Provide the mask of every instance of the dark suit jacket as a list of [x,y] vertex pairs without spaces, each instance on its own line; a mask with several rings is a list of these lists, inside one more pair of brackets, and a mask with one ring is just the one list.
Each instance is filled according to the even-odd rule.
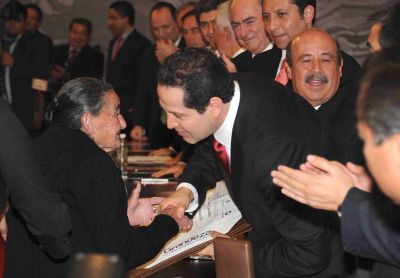
[[13,52],[14,63],[10,70],[10,78],[12,97],[12,107],[17,116],[28,130],[32,128],[33,112],[33,99],[34,93],[31,87],[33,78],[48,79],[48,73],[51,49],[49,44],[42,44],[40,37],[27,32],[25,32],[18,42]]
[[69,252],[69,245],[66,239],[71,226],[67,208],[58,195],[52,194],[45,190],[45,181],[40,168],[34,158],[30,139],[27,133],[19,121],[12,112],[10,106],[0,98],[0,130],[2,131],[0,137],[0,211],[4,210],[8,194],[10,197],[11,207],[19,211],[29,229],[39,240],[45,248],[46,251],[56,258],[61,258],[67,256]]
[[[141,68],[139,84],[136,96],[134,118],[134,125],[139,125],[145,128],[151,147],[156,148],[170,146],[172,140],[175,140],[175,132],[168,129],[165,124],[161,122],[161,116],[162,110],[158,101],[157,88],[157,76],[160,65],[155,54],[155,49],[154,46],[145,50],[141,62]],[[184,48],[185,44],[183,38],[182,38],[178,46],[180,48]]]
[[253,58],[251,52],[247,51],[244,52],[232,59],[232,61],[235,65],[238,72],[250,72],[262,74],[271,78],[274,80],[278,69],[282,54],[282,50],[274,46],[272,49],[258,54]]
[[[328,158],[338,160],[342,162],[346,162],[350,161],[363,166],[365,163],[362,151],[363,144],[358,135],[356,113],[357,88],[351,89],[344,85],[342,85],[329,101],[325,103],[316,111],[319,118],[326,128],[325,132],[329,133],[336,145],[331,147],[328,151]],[[333,153],[335,151],[338,153]]]
[[84,46],[78,54],[71,65],[66,66],[69,54],[69,44],[55,46],[53,50],[53,54],[52,64],[54,64],[66,68],[67,79],[63,80],[59,80],[55,82],[53,91],[56,93],[61,86],[63,85],[63,81],[68,81],[75,78],[80,77],[92,77],[100,79],[102,78],[103,72],[104,57],[102,53],[96,49],[88,45]]
[[254,229],[247,235],[253,244],[255,270],[257,277],[341,277],[343,268],[339,235],[330,228],[333,214],[308,207],[291,200],[282,195],[279,188],[272,183],[270,172],[281,164],[298,167],[308,153],[321,153],[320,140],[320,128],[317,121],[312,117],[313,113],[303,99],[294,94],[287,92],[285,88],[274,82],[261,77],[243,77],[239,74],[236,78],[240,88],[240,102],[233,129],[231,148],[231,177],[227,176],[213,155],[210,137],[198,143],[194,154],[180,180],[194,185],[198,190],[200,201],[204,200],[205,190],[213,186],[222,173],[233,200]]
[[342,205],[341,210],[342,215],[341,220],[341,230],[344,249],[353,254],[378,260],[400,266],[400,225],[398,216],[399,212],[399,207],[392,204],[388,200],[380,198],[375,195],[360,190],[356,188],[352,188],[348,193]]
[[106,81],[113,85],[120,98],[121,104],[121,111],[129,125],[131,116],[127,111],[134,106],[134,102],[141,70],[140,63],[139,63],[146,49],[151,46],[151,42],[144,36],[135,29],[129,35],[124,41],[115,61],[111,61],[111,57],[117,37],[110,41],[107,58],[106,75]]

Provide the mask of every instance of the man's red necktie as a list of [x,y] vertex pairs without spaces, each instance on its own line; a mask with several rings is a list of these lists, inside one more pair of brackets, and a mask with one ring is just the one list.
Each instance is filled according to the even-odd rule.
[[229,175],[231,174],[230,167],[229,159],[225,146],[220,143],[214,138],[212,143],[214,151],[216,155],[221,162],[227,174]]
[[285,86],[288,82],[288,78],[287,73],[285,67],[285,59],[284,59],[281,64],[279,72],[275,79],[275,81],[276,81],[281,84]]
[[121,35],[116,41],[114,47],[112,55],[112,59],[110,60],[114,61],[115,61],[115,60],[119,53],[122,45],[123,39],[123,38]]

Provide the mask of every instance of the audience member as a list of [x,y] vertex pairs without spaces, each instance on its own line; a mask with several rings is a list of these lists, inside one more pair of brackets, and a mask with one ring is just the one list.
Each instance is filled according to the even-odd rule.
[[[165,124],[165,114],[159,104],[157,93],[157,75],[160,65],[158,55],[161,45],[166,46],[170,44],[164,41],[174,42],[173,45],[174,50],[185,47],[184,40],[180,39],[179,29],[175,20],[175,8],[172,4],[164,2],[158,2],[153,7],[150,13],[150,23],[153,34],[156,40],[156,44],[154,48],[150,48],[143,54],[142,73],[141,71],[140,84],[136,100],[137,108],[135,115],[135,125],[130,133],[130,137],[135,140],[143,140],[147,135],[151,148],[169,147],[174,137],[174,133],[168,130]],[[162,26],[166,26],[165,31]]]
[[355,102],[357,94],[357,89],[352,87],[344,86],[339,86],[340,81],[342,74],[342,57],[339,45],[332,36],[325,32],[317,29],[309,29],[294,38],[287,48],[286,57],[286,70],[294,91],[305,99],[310,105],[314,107],[319,118],[334,140],[333,144],[328,146],[328,157],[344,162],[349,161],[359,164],[363,164],[362,153],[362,143],[357,135],[355,111]]
[[115,1],[109,6],[108,17],[108,27],[113,36],[109,45],[107,59],[105,80],[113,85],[121,100],[121,112],[127,121],[127,132],[132,128],[132,121],[131,117],[132,111],[135,107],[135,97],[141,72],[140,61],[144,52],[152,43],[135,28],[135,10],[132,4],[127,1]]
[[26,30],[25,25],[27,14],[26,7],[17,1],[12,1],[2,8],[2,18],[5,22],[4,52],[2,54],[2,64],[5,69],[4,78],[6,91],[3,97],[10,103],[13,110],[26,128],[31,132],[33,128],[33,122],[34,94],[38,91],[42,92],[47,90],[47,86],[49,62],[49,52],[46,45],[41,45],[41,40],[36,36]]
[[[273,43],[282,50],[286,49],[290,41],[295,37],[306,30],[312,28],[315,19],[316,9],[316,0],[262,0],[262,7],[266,31]],[[344,52],[342,52],[343,63],[342,72],[341,84],[348,84],[353,85],[360,67],[356,61],[350,56]],[[284,60],[286,56],[285,51],[284,51],[279,64],[269,64],[277,73],[276,80],[285,86],[288,80],[284,67]]]
[[190,11],[182,17],[182,34],[186,44],[186,47],[194,47],[198,48],[205,47],[207,46],[201,33],[199,27],[196,17],[196,15],[195,11]]
[[[364,191],[371,191],[371,181],[365,169],[350,163],[343,165],[335,161],[329,161],[319,156],[309,156],[306,163],[298,170],[285,166],[279,166],[277,171],[272,171],[273,182],[283,188],[282,193],[300,202],[316,208],[340,212],[341,219],[341,232],[344,249],[349,252],[388,263],[400,267],[400,232],[398,228],[398,208],[372,194]],[[358,102],[358,123],[360,136],[364,141],[364,153],[369,170],[384,193],[396,203],[400,202],[398,186],[398,152],[396,151],[399,139],[398,128],[399,106],[399,92],[400,56],[397,47],[382,50],[370,58],[365,65]],[[375,264],[371,277],[398,277],[400,270],[393,266],[382,264]]]
[[52,80],[52,91],[55,95],[65,82],[78,77],[89,77],[102,78],[103,70],[104,57],[102,53],[89,45],[90,38],[92,31],[92,25],[90,21],[84,18],[75,18],[69,23],[68,38],[68,44],[65,44],[54,47],[53,54],[51,74]]

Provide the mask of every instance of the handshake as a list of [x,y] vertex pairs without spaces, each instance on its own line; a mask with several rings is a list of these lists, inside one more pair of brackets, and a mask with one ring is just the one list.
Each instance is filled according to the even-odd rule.
[[184,210],[173,203],[169,202],[162,202],[166,199],[161,197],[143,198],[139,198],[140,193],[141,189],[141,184],[137,182],[136,188],[132,192],[131,196],[128,200],[128,206],[127,213],[129,220],[130,226],[145,226],[150,225],[156,216],[160,214],[164,214],[169,216],[173,218],[179,226],[179,230],[185,232],[189,231],[192,227],[192,222],[189,218],[184,215]]

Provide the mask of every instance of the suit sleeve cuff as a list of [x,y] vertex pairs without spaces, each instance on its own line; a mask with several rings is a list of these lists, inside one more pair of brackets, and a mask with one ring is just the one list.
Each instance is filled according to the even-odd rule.
[[195,187],[189,183],[183,182],[184,183],[180,183],[177,188],[178,189],[182,187],[188,188],[188,189],[192,191],[193,195],[193,199],[189,204],[188,208],[187,208],[186,212],[192,212],[196,210],[198,208],[199,204],[199,200],[198,193]]

